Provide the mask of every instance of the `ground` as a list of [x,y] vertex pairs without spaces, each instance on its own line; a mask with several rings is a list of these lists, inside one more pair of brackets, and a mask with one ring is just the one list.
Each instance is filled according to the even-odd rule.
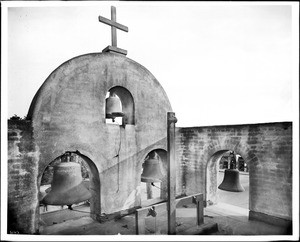
[[[249,178],[247,174],[240,174],[241,185],[245,188],[245,192],[238,193],[223,191],[218,188],[219,203],[215,205],[204,208],[204,225],[202,225],[202,234],[221,235],[275,235],[286,234],[285,229],[270,225],[260,222],[248,220],[249,182]],[[77,234],[84,235],[113,235],[117,234],[126,235],[136,235],[135,219],[135,215],[133,214],[114,220],[101,223],[95,221],[89,217],[89,206],[86,204],[83,205],[76,207],[72,211],[67,209],[61,210],[59,213],[56,211],[45,213],[41,216],[43,225],[48,225],[41,227],[41,234],[48,235],[73,235]],[[194,204],[185,208],[176,209],[177,234],[185,234],[195,232],[199,233],[199,230],[193,230],[193,228],[197,228],[196,223],[196,210]],[[155,217],[147,217],[145,221],[145,234],[167,234],[167,214],[163,213]],[[224,173],[220,172],[219,183],[222,182]]]

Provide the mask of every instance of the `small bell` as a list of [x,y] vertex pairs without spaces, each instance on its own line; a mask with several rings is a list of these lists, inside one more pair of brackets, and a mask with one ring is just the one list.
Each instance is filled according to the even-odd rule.
[[115,118],[119,117],[123,117],[124,115],[124,113],[122,111],[122,106],[120,98],[113,93],[111,91],[110,94],[108,98],[106,98],[106,118],[108,119],[112,119],[114,123]]
[[79,203],[88,200],[92,196],[90,192],[86,187],[83,181],[81,174],[81,167],[79,163],[73,162],[62,162],[54,167],[53,179],[51,185],[51,189],[44,198],[40,201],[44,204],[53,205],[70,205]]
[[143,171],[141,177],[141,181],[144,182],[152,183],[157,182],[162,182],[163,175],[160,168],[160,159],[157,153],[155,152],[153,152],[150,158],[149,155],[143,164]]

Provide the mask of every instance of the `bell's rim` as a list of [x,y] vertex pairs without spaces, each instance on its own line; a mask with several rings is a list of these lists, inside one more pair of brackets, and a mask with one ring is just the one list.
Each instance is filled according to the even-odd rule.
[[162,180],[154,178],[149,178],[141,177],[141,182],[149,183],[158,182],[162,182]]
[[41,203],[48,205],[63,205],[76,204],[87,200],[91,198],[93,196],[92,195],[89,189],[88,190],[82,181],[79,185],[69,189],[61,192],[59,191],[55,191],[51,190],[46,196],[45,195],[41,201]]

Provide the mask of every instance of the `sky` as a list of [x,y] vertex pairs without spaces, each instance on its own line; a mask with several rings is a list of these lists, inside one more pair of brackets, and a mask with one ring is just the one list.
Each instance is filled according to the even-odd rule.
[[54,69],[66,61],[76,56],[88,53],[101,52],[106,46],[111,45],[111,36],[110,27],[98,21],[98,15],[110,18],[110,5],[117,7],[117,22],[129,27],[129,33],[117,30],[118,46],[128,51],[127,57],[136,61],[148,69],[160,83],[166,92],[178,120],[176,126],[180,127],[293,121],[299,117],[299,88],[298,75],[299,51],[294,47],[299,45],[299,39],[294,38],[299,18],[292,20],[292,13],[299,16],[298,5],[290,2],[262,3],[248,3],[204,2],[93,2],[53,3],[47,2],[21,3],[7,8],[7,21],[4,34],[7,47],[3,59],[7,66],[2,77],[2,92],[8,91],[3,96],[4,110],[7,106],[7,118],[16,115],[23,117],[27,114],[31,102],[38,89]]

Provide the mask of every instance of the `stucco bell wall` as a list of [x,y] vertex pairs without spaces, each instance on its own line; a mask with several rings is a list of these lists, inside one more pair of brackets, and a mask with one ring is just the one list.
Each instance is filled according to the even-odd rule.
[[[79,151],[93,161],[99,173],[101,188],[100,194],[101,200],[101,213],[110,213],[140,205],[140,199],[139,192],[143,158],[145,157],[151,146],[155,149],[166,149],[167,124],[166,120],[167,112],[172,111],[170,103],[166,94],[162,87],[156,79],[146,68],[134,61],[122,55],[111,53],[93,53],[76,57],[64,63],[51,73],[38,91],[33,100],[28,113],[28,118],[32,120],[34,139],[40,151],[38,179],[40,180],[44,170],[49,163],[66,151]],[[110,88],[120,86],[127,89],[132,95],[134,102],[135,124],[123,126],[105,123],[105,97]]]

